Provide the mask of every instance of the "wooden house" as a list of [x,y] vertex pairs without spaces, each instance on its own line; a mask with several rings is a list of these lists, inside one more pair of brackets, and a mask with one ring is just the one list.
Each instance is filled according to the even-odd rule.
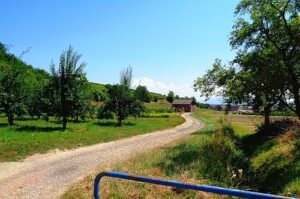
[[174,100],[172,103],[172,107],[174,111],[179,112],[192,112],[196,110],[196,105],[195,107],[192,103],[192,99],[177,99],[179,100]]

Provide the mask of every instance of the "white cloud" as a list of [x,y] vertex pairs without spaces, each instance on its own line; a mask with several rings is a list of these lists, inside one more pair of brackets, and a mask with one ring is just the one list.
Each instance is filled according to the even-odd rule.
[[141,77],[137,78],[133,78],[132,84],[133,88],[138,87],[136,86],[141,85],[146,86],[149,91],[163,94],[167,94],[169,91],[173,91],[176,94],[183,97],[186,96],[190,97],[200,95],[196,93],[195,93],[192,87],[192,85],[186,84],[181,85],[177,85],[173,83],[167,83],[153,80],[153,79],[146,77]]
[[[135,88],[139,85],[141,85],[146,86],[149,91],[162,94],[168,94],[169,91],[173,91],[176,95],[183,97],[188,96],[186,97],[191,97],[195,96],[199,101],[204,102],[204,98],[200,98],[200,94],[194,91],[192,87],[192,84],[187,84],[177,85],[173,83],[167,83],[159,81],[154,80],[148,77],[140,77],[136,78],[133,78],[132,83],[132,87]],[[219,103],[221,102],[220,98],[216,97],[212,97],[208,102],[209,103]]]

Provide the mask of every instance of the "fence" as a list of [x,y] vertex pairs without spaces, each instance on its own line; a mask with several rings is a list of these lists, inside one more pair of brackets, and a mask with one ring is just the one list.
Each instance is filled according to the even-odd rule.
[[275,195],[267,194],[256,192],[237,190],[239,189],[232,189],[213,186],[202,185],[192,184],[175,181],[170,181],[161,179],[151,178],[139,176],[133,176],[128,174],[117,172],[112,171],[110,172],[102,172],[97,175],[94,182],[94,195],[95,199],[100,199],[100,192],[99,194],[100,186],[100,182],[103,176],[109,177],[128,180],[147,183],[159,185],[168,186],[185,189],[207,192],[218,194],[220,194],[245,198],[266,199],[286,199],[290,197],[286,197]]

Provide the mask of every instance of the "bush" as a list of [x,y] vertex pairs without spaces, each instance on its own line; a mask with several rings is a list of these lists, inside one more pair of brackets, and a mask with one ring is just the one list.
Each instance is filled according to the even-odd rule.
[[[299,121],[287,118],[284,118],[284,119],[273,121],[275,122],[270,123],[269,131],[274,134],[279,134],[285,132],[289,130],[298,129],[300,129],[300,123]],[[259,133],[263,134],[265,131],[265,126],[266,125],[262,124],[258,126],[256,131]]]
[[225,126],[216,133],[209,139],[200,146],[201,155],[200,159],[201,161],[199,170],[202,176],[208,179],[232,185],[242,182],[244,177],[243,174],[247,167],[247,161],[242,151],[238,149],[233,138],[234,138],[234,130],[229,126]]
[[297,178],[286,186],[283,192],[283,194],[291,197],[299,197],[300,195],[300,178]]
[[300,154],[300,149],[299,130],[291,130],[284,133],[276,138],[276,144],[272,146],[272,147],[261,152],[251,159],[251,167],[250,167],[252,175],[253,180],[252,187],[257,187],[257,189],[261,191],[274,192],[278,192],[284,189],[284,193],[290,192],[292,189],[294,194],[296,190],[300,193],[300,186],[295,186],[298,184],[292,180],[300,174],[300,160],[299,162]]

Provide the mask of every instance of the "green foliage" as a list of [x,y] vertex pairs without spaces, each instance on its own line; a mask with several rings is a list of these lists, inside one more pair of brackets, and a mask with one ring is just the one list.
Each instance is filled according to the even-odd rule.
[[135,93],[135,96],[139,101],[144,102],[150,102],[150,98],[151,98],[150,94],[146,86],[143,86],[139,85],[135,90],[134,95]]
[[[283,133],[288,130],[296,129],[300,129],[300,122],[295,120],[296,119],[285,118],[284,119],[278,120],[275,121],[271,123],[267,130],[271,132],[272,134],[277,135]],[[262,134],[266,131],[266,128],[264,124],[262,124],[258,126],[256,132]]]
[[165,99],[165,96],[161,94],[157,93],[150,92],[151,99],[152,101],[157,102],[158,100],[162,100]]
[[169,113],[173,112],[172,109],[171,104],[167,102],[163,101],[159,101],[157,102],[145,103],[145,111],[149,113]]
[[40,115],[42,110],[44,97],[42,95],[44,88],[47,83],[48,74],[42,70],[34,69],[30,66],[26,64],[21,60],[13,55],[8,53],[5,48],[3,44],[0,43],[0,54],[1,58],[0,63],[0,111],[2,110],[6,115],[8,119],[8,124],[12,126],[15,115],[20,117],[24,114],[36,115]]
[[[259,59],[252,60],[252,66],[257,67],[263,65],[254,61],[257,60],[259,62],[264,58],[264,62],[267,66],[263,67],[265,72],[260,74],[266,76],[267,88],[263,88],[268,94],[272,93],[272,90],[278,90],[277,84],[279,84],[283,102],[291,109],[295,111],[300,119],[300,98],[299,94],[300,84],[299,75],[300,77],[299,52],[300,47],[299,38],[299,30],[300,24],[299,5],[295,1],[285,0],[274,0],[270,1],[252,0],[241,0],[237,6],[235,12],[239,17],[233,27],[233,30],[231,34],[230,43],[233,48],[238,49],[244,53],[241,53],[250,55],[259,52]],[[294,98],[294,106],[288,106],[289,98]],[[263,81],[263,78],[258,79]]]
[[104,109],[107,111],[112,112],[117,116],[118,124],[118,125],[122,125],[122,120],[126,119],[129,116],[139,116],[139,115],[144,109],[143,104],[138,100],[134,97],[133,93],[129,88],[127,85],[112,85],[108,90],[109,101],[106,103]]
[[107,91],[107,87],[106,89],[105,85],[96,83],[91,83],[91,89],[92,97],[95,102],[104,102],[108,100]]
[[283,192],[284,194],[289,196],[291,197],[295,197],[300,196],[300,178],[296,178],[296,179],[289,183],[285,188]]
[[156,118],[167,118],[174,117],[178,117],[178,113],[170,112],[171,113],[165,112],[145,112],[140,115],[141,117]]
[[173,91],[169,91],[168,95],[166,96],[166,100],[171,103],[174,101],[175,97],[175,95]]
[[131,87],[132,79],[133,76],[132,71],[132,67],[130,66],[128,67],[123,69],[120,74],[120,84],[123,85],[127,86],[129,88]]
[[55,106],[56,112],[58,116],[62,117],[63,125],[63,129],[66,129],[68,119],[66,118],[70,117],[74,118],[77,122],[79,118],[84,119],[86,112],[87,112],[90,100],[88,99],[91,97],[89,88],[89,84],[87,80],[83,71],[86,64],[84,63],[78,64],[81,55],[76,52],[74,52],[72,47],[70,46],[67,51],[63,52],[60,57],[60,61],[58,69],[56,71],[54,63],[51,66],[52,83],[54,94],[53,92],[54,100],[53,105]]
[[247,164],[245,157],[242,151],[237,148],[234,141],[231,137],[234,137],[233,129],[227,126],[216,133],[209,139],[200,146],[201,155],[200,160],[201,161],[199,170],[202,176],[206,178],[211,179],[215,181],[222,182],[233,185],[239,182],[240,184],[242,177],[242,172],[245,172]]

